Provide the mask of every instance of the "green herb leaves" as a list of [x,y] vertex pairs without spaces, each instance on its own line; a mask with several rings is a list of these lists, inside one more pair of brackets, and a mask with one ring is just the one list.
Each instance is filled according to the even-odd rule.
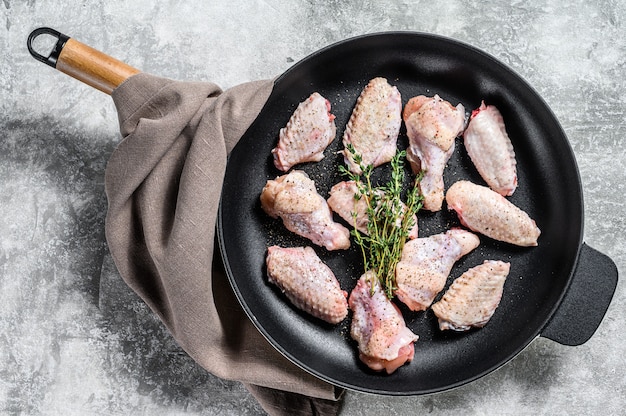
[[373,165],[363,166],[361,157],[350,143],[347,148],[363,173],[359,175],[351,172],[343,165],[339,165],[340,172],[348,177],[356,183],[358,190],[355,196],[355,200],[365,200],[367,207],[366,213],[368,217],[367,234],[358,231],[356,227],[356,215],[353,211],[355,225],[351,232],[362,251],[365,271],[374,270],[388,298],[393,298],[395,289],[395,268],[401,257],[403,248],[411,229],[415,226],[416,214],[422,206],[423,199],[418,186],[423,174],[418,174],[413,184],[406,193],[406,204],[402,200],[405,179],[404,170],[404,161],[406,157],[406,151],[397,151],[391,162],[391,178],[384,186],[373,186],[372,177]]

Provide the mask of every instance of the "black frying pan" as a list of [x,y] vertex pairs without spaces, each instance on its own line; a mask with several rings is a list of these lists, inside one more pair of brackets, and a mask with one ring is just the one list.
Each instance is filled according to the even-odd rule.
[[[583,197],[578,170],[570,145],[555,116],[534,90],[513,71],[489,55],[465,44],[433,35],[400,32],[369,35],[337,43],[302,60],[277,79],[273,91],[262,112],[232,152],[226,172],[218,222],[220,245],[227,273],[236,295],[252,321],[274,347],[296,364],[324,380],[346,388],[366,392],[395,395],[422,394],[444,390],[469,382],[505,364],[539,335],[570,345],[582,344],[593,334],[605,313],[617,284],[617,269],[611,260],[583,243]],[[260,207],[259,195],[267,180],[282,174],[273,167],[270,151],[276,145],[279,128],[283,127],[298,104],[316,90],[330,100],[338,128],[337,139],[327,150],[323,162],[300,166],[315,180],[320,193],[327,198],[331,185],[343,179],[336,168],[342,159],[336,152],[342,148],[341,136],[359,93],[369,80],[380,75],[399,88],[404,104],[414,95],[436,93],[455,105],[461,101],[468,112],[480,105],[481,99],[498,107],[502,113],[517,155],[519,187],[510,200],[528,212],[542,230],[538,248],[520,248],[481,237],[481,246],[456,264],[447,284],[464,271],[488,259],[511,261],[511,272],[505,284],[502,302],[486,327],[464,333],[440,332],[432,311],[412,312],[401,306],[408,326],[418,335],[413,362],[388,375],[373,372],[359,361],[356,344],[349,336],[349,318],[337,326],[328,325],[295,309],[275,287],[268,284],[264,263],[267,247],[276,243],[285,246],[312,245],[306,240],[287,232],[280,221],[267,216]],[[364,269],[357,247],[337,254],[315,246],[316,252],[334,271],[344,289],[350,291]],[[455,180],[466,179],[483,184],[466,153],[461,140],[457,140],[457,148],[445,172],[446,190]],[[456,215],[445,208],[437,214],[419,213],[420,236],[431,235],[459,225]],[[406,147],[407,141],[403,127],[398,147]],[[383,167],[376,173],[384,178],[389,168]]]

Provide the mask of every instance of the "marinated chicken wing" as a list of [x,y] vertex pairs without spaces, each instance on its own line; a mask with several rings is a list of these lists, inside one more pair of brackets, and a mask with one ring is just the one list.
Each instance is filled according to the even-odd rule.
[[[356,199],[355,196],[358,192],[358,188],[356,182],[352,181],[344,181],[338,183],[331,188],[330,192],[330,196],[327,201],[332,211],[336,213],[360,232],[366,234],[368,233],[367,227],[368,223],[367,204],[364,198]],[[413,221],[414,225],[409,232],[409,239],[417,238],[418,232],[417,217],[414,215]],[[400,225],[401,219],[398,219],[398,225]],[[402,204],[403,208],[406,209],[406,205]],[[351,215],[354,213],[356,214],[356,218]]]
[[458,181],[450,187],[446,195],[446,200],[448,207],[456,212],[462,224],[472,230],[496,240],[502,241],[520,246],[536,246],[538,238],[541,232],[534,220],[530,218],[528,214],[499,194],[485,186],[478,185],[468,181]]
[[465,123],[465,110],[462,104],[455,106],[435,95],[434,97],[419,96],[411,98],[406,105],[403,114],[409,140],[409,147],[407,151],[407,157],[415,174],[421,170],[425,172],[419,185],[424,199],[424,208],[430,211],[440,211],[444,197],[444,189],[443,172],[448,161],[453,153],[455,145],[455,138],[462,133]]
[[483,327],[489,321],[499,304],[502,296],[504,284],[510,270],[510,264],[500,261],[486,260],[483,264],[470,269],[455,280],[439,302],[435,303],[431,308],[439,320],[439,326],[441,330],[451,329],[457,331],[463,331],[468,330],[472,327]]
[[341,289],[340,285],[334,274],[328,266],[324,264],[311,247],[282,248],[278,246],[270,246],[266,259],[268,280],[279,287],[293,304],[300,309],[316,317],[333,324],[339,323],[346,317],[348,312],[347,293]]
[[491,189],[504,196],[509,196],[513,194],[517,186],[516,160],[513,146],[505,128],[504,120],[498,109],[492,105],[486,106],[483,101],[480,107],[472,112],[468,126],[463,135],[466,150],[479,173]]
[[348,302],[353,314],[351,326],[351,337],[358,342],[359,354],[360,359],[370,368],[376,371],[384,370],[389,374],[393,373],[396,369],[413,359],[414,353],[414,342],[419,338],[406,325],[399,309],[391,302],[382,289],[374,272],[370,270],[361,276],[351,293]]
[[268,180],[260,196],[262,207],[266,213],[275,218],[280,217],[287,229],[299,235],[309,239],[315,244],[322,246],[329,250],[346,249],[350,246],[349,231],[346,227],[333,221],[331,211],[325,199],[317,193],[314,181],[312,181],[304,171],[294,170],[288,174],[281,176],[274,180]]
[[285,173],[293,166],[305,162],[317,162],[323,159],[324,151],[336,136],[335,116],[330,113],[330,102],[315,91],[309,98],[299,104],[285,127],[280,130],[278,144],[272,151],[275,167]]
[[476,248],[479,244],[479,238],[473,233],[460,229],[453,229],[444,233],[409,241],[405,244],[400,261],[396,267],[396,282],[397,288],[394,294],[413,311],[427,310],[437,295],[444,287],[447,279],[455,262]]
[[401,124],[401,114],[402,106],[400,93],[396,87],[389,84],[385,78],[378,77],[371,80],[360,94],[346,127],[343,137],[343,143],[346,148],[342,152],[345,162],[353,173],[361,174],[361,170],[358,164],[354,161],[353,156],[347,148],[351,143],[357,154],[361,156],[363,165],[367,166],[371,164],[375,167],[390,161],[396,152],[397,140]]

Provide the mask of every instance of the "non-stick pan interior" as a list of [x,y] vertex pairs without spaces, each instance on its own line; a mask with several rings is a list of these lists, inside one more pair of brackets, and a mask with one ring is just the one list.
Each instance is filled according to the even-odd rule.
[[[277,349],[298,365],[325,380],[340,386],[366,392],[397,395],[421,394],[443,390],[468,382],[500,366],[514,356],[539,334],[560,302],[576,263],[582,236],[583,210],[581,185],[574,156],[560,125],[545,103],[526,82],[497,60],[471,47],[445,38],[415,33],[386,33],[355,38],[321,50],[295,65],[277,80],[273,93],[259,116],[232,152],[226,173],[218,223],[221,249],[229,278],[242,305],[257,327]],[[510,261],[511,267],[500,306],[486,327],[464,333],[440,332],[432,311],[412,312],[401,306],[407,325],[421,338],[415,343],[415,359],[391,375],[375,373],[359,362],[356,344],[349,336],[349,318],[337,326],[328,325],[295,309],[276,288],[268,284],[265,272],[266,247],[275,244],[286,246],[312,245],[308,241],[286,231],[281,222],[266,215],[260,207],[259,196],[266,181],[282,174],[273,167],[270,151],[276,144],[279,130],[285,125],[298,104],[316,90],[330,101],[338,129],[337,138],[328,149],[322,163],[300,165],[316,182],[318,192],[326,198],[332,185],[344,179],[336,169],[343,159],[335,153],[342,148],[341,137],[358,95],[370,79],[379,76],[385,77],[400,90],[404,104],[413,96],[438,94],[455,105],[461,102],[468,112],[478,107],[483,100],[500,108],[516,152],[519,186],[510,201],[527,211],[542,231],[537,248],[520,248],[481,237],[481,246],[456,264],[447,284],[467,269],[489,259]],[[338,253],[315,247],[316,252],[334,271],[344,289],[350,292],[363,270],[360,253],[354,244],[350,250]],[[467,156],[460,138],[456,140],[456,150],[445,171],[446,190],[454,181],[465,179],[484,184]],[[460,225],[454,213],[447,210],[444,203],[444,210],[434,214],[422,211],[419,215],[420,238]],[[403,126],[398,147],[406,147],[407,139]],[[382,178],[388,172],[388,166],[376,170]]]

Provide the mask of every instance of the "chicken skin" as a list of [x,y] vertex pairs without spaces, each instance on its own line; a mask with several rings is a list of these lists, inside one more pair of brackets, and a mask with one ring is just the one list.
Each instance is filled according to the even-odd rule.
[[530,218],[528,214],[501,195],[487,187],[475,184],[468,181],[458,181],[451,186],[446,195],[446,201],[449,209],[456,211],[461,223],[471,230],[496,240],[520,246],[537,246],[539,236],[541,232],[534,220]]
[[348,149],[348,145],[352,145],[357,154],[361,156],[363,166],[373,165],[375,167],[390,161],[396,153],[398,135],[400,130],[402,105],[400,93],[396,87],[389,84],[385,78],[378,77],[371,80],[360,94],[346,127],[343,137],[343,142],[345,149],[341,152],[350,171],[357,174],[361,174],[361,170]]
[[270,246],[266,257],[267,273],[269,281],[279,287],[290,301],[298,308],[316,317],[332,324],[336,324],[342,321],[348,314],[347,292],[342,290],[339,283],[331,269],[320,259],[311,247],[304,247],[284,248],[277,246]]
[[410,163],[414,174],[423,169],[424,175],[419,186],[424,199],[424,209],[431,211],[437,211],[441,210],[444,194],[443,172],[447,163],[454,151],[455,145],[455,138],[461,134],[465,125],[465,110],[462,104],[455,106],[435,95],[434,97],[418,96],[411,98],[404,108],[403,117],[407,130],[409,141],[409,147],[407,151],[407,159]]
[[482,264],[471,268],[455,280],[439,302],[436,303],[431,307],[438,319],[440,330],[466,331],[473,327],[484,327],[492,316],[499,304],[502,296],[504,284],[510,270],[510,263],[499,261],[487,260]]
[[[347,222],[357,229],[360,233],[368,234],[367,226],[368,226],[367,204],[365,198],[355,199],[355,196],[358,192],[357,182],[351,181],[342,181],[333,186],[330,191],[330,197],[326,200],[332,211],[336,213]],[[413,215],[413,226],[409,231],[408,237],[411,239],[417,238],[418,234],[417,216]],[[396,221],[400,227],[401,218]],[[406,206],[402,204],[403,209],[406,210]],[[357,217],[352,217],[354,212]]]
[[318,194],[314,183],[304,171],[294,170],[288,174],[281,176],[274,180],[268,180],[262,191],[260,198],[263,210],[269,215],[275,218],[281,218],[286,228],[291,231],[310,240],[315,244],[324,247],[328,250],[348,249],[350,245],[349,232],[347,228],[333,220],[331,210],[323,197]]
[[480,107],[472,112],[468,126],[463,135],[465,148],[480,175],[491,189],[504,196],[509,196],[513,194],[517,186],[517,177],[515,153],[510,139],[506,131],[503,117],[497,108],[492,105],[486,105],[483,101]]
[[373,271],[369,271],[361,276],[351,293],[348,302],[353,314],[351,325],[351,336],[358,344],[360,360],[370,368],[376,371],[384,370],[389,374],[393,373],[396,369],[413,359],[414,353],[414,342],[419,338],[406,325],[398,307],[391,302],[382,289],[377,277]]
[[274,158],[274,166],[285,173],[293,166],[305,162],[318,162],[324,158],[324,151],[336,136],[335,116],[330,113],[330,102],[318,93],[314,92],[304,101],[299,104],[285,127],[280,130],[278,144],[271,152]]
[[396,267],[396,297],[414,311],[426,310],[430,306],[437,295],[443,288],[455,262],[476,248],[480,242],[478,237],[471,232],[456,228],[443,233],[424,238],[420,238],[407,242],[404,247],[400,261]]

